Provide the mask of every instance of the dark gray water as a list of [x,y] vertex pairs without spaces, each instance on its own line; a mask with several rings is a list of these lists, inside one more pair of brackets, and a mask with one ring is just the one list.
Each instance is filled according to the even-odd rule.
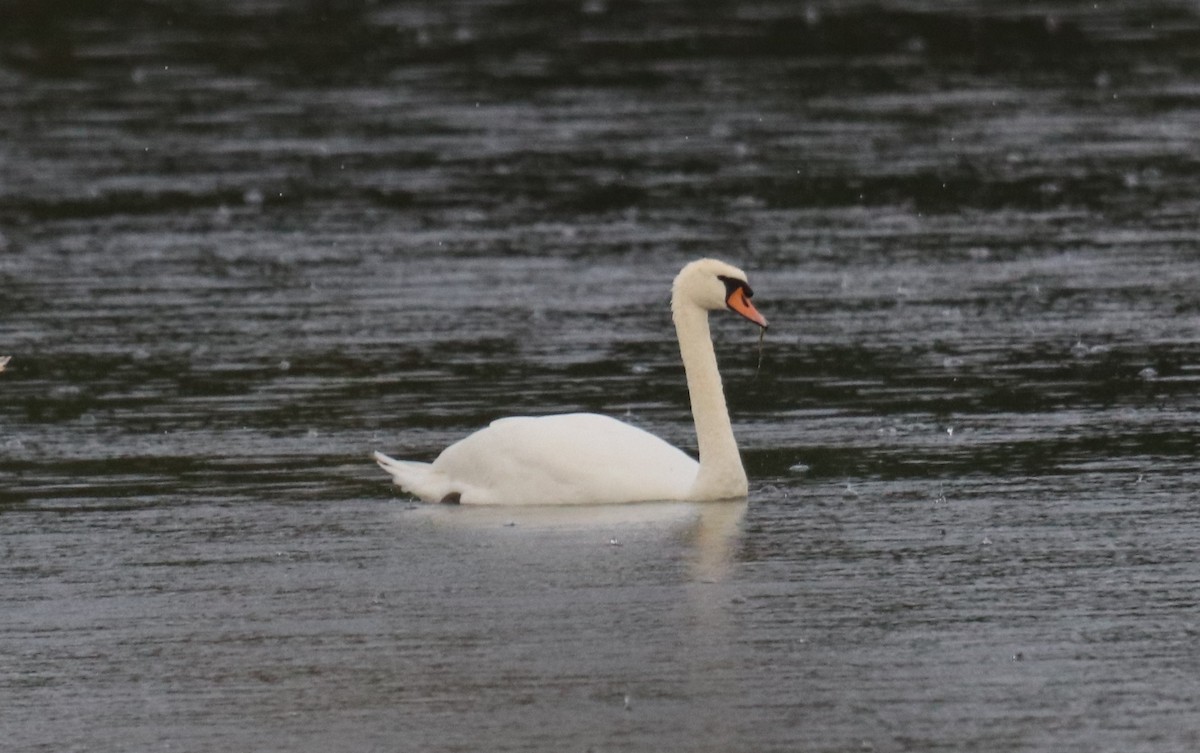
[[[1200,746],[1200,521],[1197,416],[1200,375],[1200,9],[1193,3],[1104,2],[660,3],[126,2],[3,0],[0,32],[0,354],[13,357],[0,378],[0,699],[5,749],[25,751],[967,751],[1191,751]],[[674,271],[703,254],[746,267],[771,328],[759,374],[754,332],[740,321],[716,321],[719,354],[752,489],[748,503],[502,511],[415,506],[366,458],[373,448],[421,460],[498,415],[588,410],[614,414],[691,448],[692,430],[666,299]]]

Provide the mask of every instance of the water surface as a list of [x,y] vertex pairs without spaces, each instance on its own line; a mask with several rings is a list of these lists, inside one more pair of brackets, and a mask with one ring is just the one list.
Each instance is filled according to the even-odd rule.
[[[6,1],[0,46],[0,354],[13,357],[0,379],[0,689],[6,737],[15,750],[795,751],[1192,751],[1200,741],[1195,618],[1200,576],[1196,413],[1200,358],[1197,151],[1199,17],[1184,3],[729,3],[701,11],[683,3],[378,3],[51,4]],[[501,511],[417,506],[394,490],[367,457],[373,449],[420,460],[499,415],[585,410],[614,414],[689,449],[695,444],[667,306],[669,280],[683,263],[706,254],[746,267],[771,328],[759,370],[754,330],[730,316],[713,322],[728,395],[752,488],[747,503]]]

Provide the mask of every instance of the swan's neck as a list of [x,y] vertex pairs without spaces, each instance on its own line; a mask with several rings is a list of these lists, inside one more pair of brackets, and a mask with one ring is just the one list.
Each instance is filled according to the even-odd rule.
[[685,371],[697,436],[699,453],[699,472],[689,496],[694,499],[719,499],[745,496],[748,490],[747,479],[733,433],[711,336],[707,311],[695,306],[673,302],[673,315]]

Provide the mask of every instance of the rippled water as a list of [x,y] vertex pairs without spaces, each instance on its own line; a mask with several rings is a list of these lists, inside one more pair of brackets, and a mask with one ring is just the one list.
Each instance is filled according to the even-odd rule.
[[[1200,335],[1197,169],[1200,17],[1189,3],[729,3],[698,9],[687,3],[164,3],[5,2],[0,10],[0,354],[13,356],[0,378],[0,691],[6,741],[15,750],[172,750],[1185,751],[1200,745],[1196,609],[1200,586],[1197,430]],[[701,254],[746,267],[771,327],[759,371],[755,329],[726,317],[714,322],[728,396],[753,489],[747,503],[501,511],[418,506],[400,496],[367,457],[372,449],[421,459],[499,415],[588,410],[616,415],[691,448],[692,428],[666,301],[674,271]]]

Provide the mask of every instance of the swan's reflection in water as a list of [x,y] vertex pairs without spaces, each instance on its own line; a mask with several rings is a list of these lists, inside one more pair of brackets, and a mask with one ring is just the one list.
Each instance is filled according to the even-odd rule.
[[683,554],[689,562],[692,582],[715,583],[726,581],[742,536],[747,499],[713,502],[655,502],[597,505],[482,506],[419,504],[405,510],[404,515],[436,526],[476,533],[512,529],[525,535],[568,536],[583,535],[593,541],[605,535],[610,546],[624,546],[626,534],[642,538],[666,535],[681,537],[686,543]]
[[[401,540],[420,540],[425,548],[396,554],[403,558],[438,555],[420,577],[435,586],[425,589],[429,601],[410,610],[449,616],[456,630],[480,633],[467,673],[472,687],[482,685],[506,696],[514,693],[511,677],[536,676],[536,684],[521,691],[551,706],[566,709],[579,692],[585,699],[576,711],[596,723],[606,739],[630,735],[649,719],[671,719],[700,744],[692,750],[728,751],[738,723],[737,708],[746,691],[729,670],[740,665],[737,567],[747,500],[716,502],[675,502],[604,505],[495,507],[420,505],[400,511]],[[413,570],[426,564],[409,561]],[[450,663],[463,660],[451,653]]]

